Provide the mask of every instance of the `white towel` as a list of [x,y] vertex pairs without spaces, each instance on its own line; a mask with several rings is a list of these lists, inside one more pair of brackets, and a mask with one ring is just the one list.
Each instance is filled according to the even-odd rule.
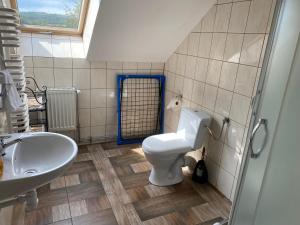
[[23,104],[19,94],[15,85],[12,78],[11,74],[7,70],[4,70],[0,71],[0,76],[4,77],[3,78],[2,81],[4,82],[1,82],[4,87],[2,87],[6,93],[5,94],[7,99],[7,103],[10,111],[13,112],[17,111],[20,107]]

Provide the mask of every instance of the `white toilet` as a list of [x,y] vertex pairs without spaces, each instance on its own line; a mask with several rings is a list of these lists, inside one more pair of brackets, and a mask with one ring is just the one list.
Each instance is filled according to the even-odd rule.
[[142,144],[143,150],[147,159],[153,165],[149,179],[152,184],[159,186],[166,186],[175,184],[181,182],[183,179],[182,166],[184,166],[184,155],[188,152],[195,150],[201,147],[207,132],[206,126],[209,126],[210,122],[210,117],[207,113],[186,108],[182,108],[178,126],[176,133],[169,133],[151,136],[145,139]]

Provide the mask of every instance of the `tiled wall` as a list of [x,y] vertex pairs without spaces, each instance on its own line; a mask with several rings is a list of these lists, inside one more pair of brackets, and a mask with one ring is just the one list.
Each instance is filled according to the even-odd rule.
[[[228,198],[233,199],[241,159],[243,151],[251,113],[250,103],[255,91],[260,72],[272,16],[276,0],[249,0],[245,1],[239,0],[218,0],[217,4],[213,7],[188,36],[169,59],[166,64],[167,87],[166,102],[176,95],[183,94],[183,106],[205,110],[213,117],[212,128],[217,135],[219,133],[223,118],[229,116],[231,121],[222,136],[221,140],[216,141],[211,138],[206,142],[207,152],[207,162],[210,182]],[[179,111],[166,110],[166,117],[165,126],[168,132],[176,130],[179,116]]]
[[160,63],[112,62],[90,62],[85,59],[84,48],[81,38],[41,35],[37,35],[23,34],[21,51],[24,56],[25,62],[26,76],[34,76],[39,85],[46,85],[50,87],[60,88],[65,87],[75,87],[80,90],[79,97],[80,143],[104,141],[115,137],[117,129],[116,88],[116,73],[131,73],[129,74],[143,73],[152,74],[163,73],[164,63]]

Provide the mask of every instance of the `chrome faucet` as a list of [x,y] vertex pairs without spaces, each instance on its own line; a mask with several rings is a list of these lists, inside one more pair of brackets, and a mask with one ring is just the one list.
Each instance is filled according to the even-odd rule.
[[0,136],[0,156],[6,155],[5,154],[5,149],[8,147],[17,143],[19,143],[23,140],[20,138],[18,138],[8,142],[3,141],[6,139],[8,139],[12,136]]

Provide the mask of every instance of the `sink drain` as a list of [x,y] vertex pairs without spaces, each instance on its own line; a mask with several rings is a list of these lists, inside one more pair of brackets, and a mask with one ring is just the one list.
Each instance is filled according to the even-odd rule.
[[32,174],[37,173],[37,170],[33,169],[28,169],[30,170],[27,170],[23,173],[26,174]]

